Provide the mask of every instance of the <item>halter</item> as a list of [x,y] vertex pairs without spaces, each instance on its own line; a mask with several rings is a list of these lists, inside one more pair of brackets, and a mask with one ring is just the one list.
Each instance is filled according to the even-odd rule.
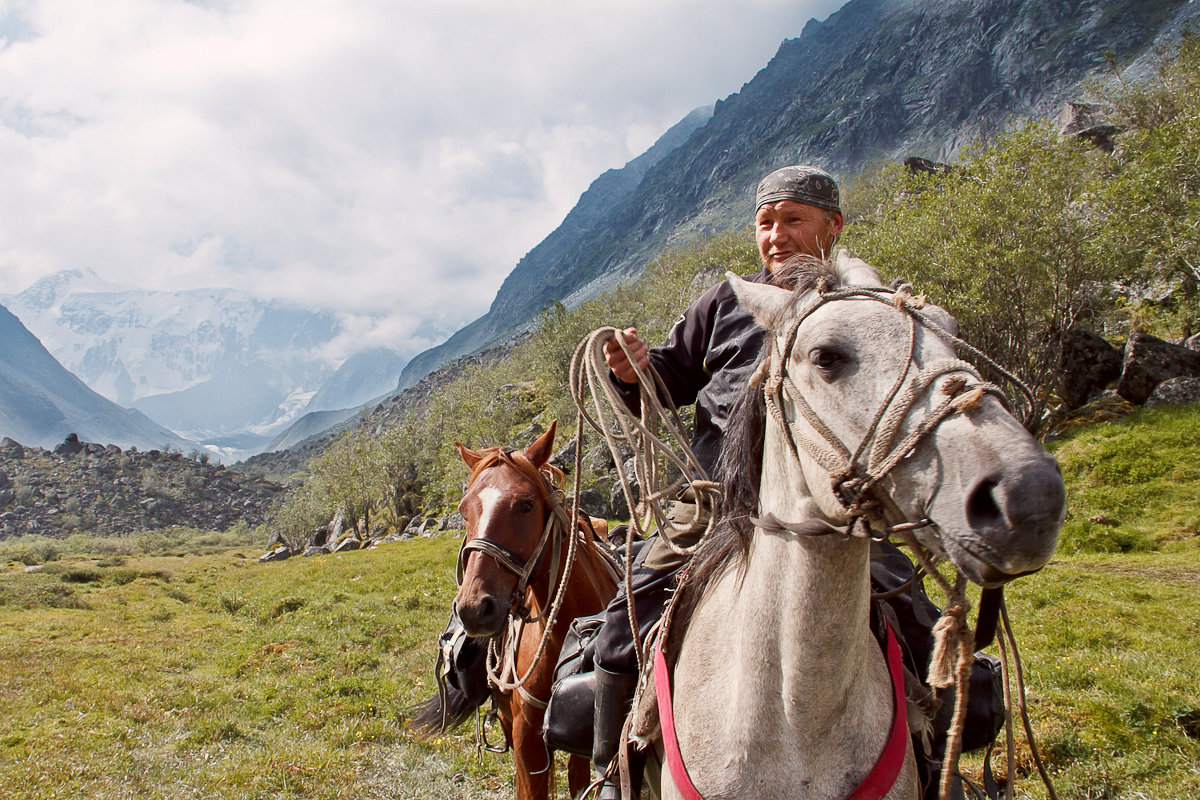
[[[1033,407],[1033,395],[1023,383],[977,349],[949,332],[924,313],[925,296],[914,296],[908,285],[896,290],[880,287],[852,287],[828,291],[823,285],[785,330],[782,347],[777,337],[771,337],[771,351],[751,380],[755,384],[762,383],[767,409],[787,435],[790,450],[799,461],[801,449],[831,475],[833,493],[849,517],[847,534],[882,539],[890,534],[930,526],[933,520],[905,521],[902,513],[886,493],[876,491],[879,484],[921,441],[953,414],[965,412],[976,406],[985,393],[998,397],[1008,407],[1009,399],[997,385],[983,380],[973,364],[957,358],[941,359],[920,370],[909,380],[914,367],[917,329],[923,327],[956,347],[966,350],[1010,381],[1021,393],[1027,407],[1025,418],[1028,423]],[[814,411],[786,372],[801,324],[824,304],[859,297],[885,304],[907,313],[910,321],[907,361],[856,450],[851,452]],[[939,391],[945,396],[908,436],[895,443],[899,428],[918,402],[931,390],[936,381],[950,375]],[[814,437],[786,418],[782,405],[789,400],[796,411],[820,437]],[[770,514],[751,522],[767,529],[794,531],[799,527],[780,521]],[[863,533],[855,532],[861,520]]]

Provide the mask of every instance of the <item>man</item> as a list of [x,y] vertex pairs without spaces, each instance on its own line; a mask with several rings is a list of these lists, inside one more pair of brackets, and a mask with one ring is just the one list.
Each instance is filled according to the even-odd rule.
[[[712,475],[729,415],[743,391],[760,354],[764,333],[749,313],[740,307],[728,282],[723,281],[702,294],[679,318],[663,346],[649,349],[632,327],[622,333],[633,360],[644,370],[655,367],[677,407],[696,404],[692,448],[702,466]],[[814,166],[798,165],[775,170],[761,181],[756,192],[755,235],[764,270],[748,279],[757,282],[779,281],[781,267],[791,256],[806,255],[821,258],[829,256],[843,226],[837,182],[826,172]],[[637,681],[637,665],[623,584],[609,608],[595,644],[596,684],[593,753],[595,768],[603,774],[616,753],[625,716]],[[633,594],[639,630],[644,632],[659,618],[684,559],[654,536],[650,545],[642,548],[634,561]],[[631,405],[637,402],[637,375],[624,349],[613,339],[604,350],[614,384]],[[598,795],[603,800],[620,798],[617,782],[609,780]],[[676,546],[687,547],[696,542],[676,539]]]

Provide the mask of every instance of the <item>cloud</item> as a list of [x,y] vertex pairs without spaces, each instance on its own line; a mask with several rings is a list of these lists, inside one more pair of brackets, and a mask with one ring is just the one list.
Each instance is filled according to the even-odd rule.
[[60,269],[91,268],[107,279],[157,290],[222,286],[320,308],[377,320],[368,328],[405,338],[396,344],[410,355],[482,314],[517,260],[555,228],[594,177],[635,157],[690,110],[736,91],[812,16],[823,18],[841,4],[836,0],[655,0],[534,0],[397,3],[386,0],[105,0],[0,0],[0,156],[7,169],[0,187],[0,292],[20,291],[37,278]]

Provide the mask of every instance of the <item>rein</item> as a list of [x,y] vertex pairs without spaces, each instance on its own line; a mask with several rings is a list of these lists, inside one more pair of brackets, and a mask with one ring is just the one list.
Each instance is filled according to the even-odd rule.
[[[688,434],[676,408],[671,403],[664,382],[655,369],[644,370],[635,362],[618,328],[604,327],[595,330],[580,342],[573,355],[569,376],[573,399],[578,410],[576,453],[576,481],[582,454],[585,422],[604,439],[612,456],[630,513],[631,540],[644,539],[655,529],[664,543],[677,555],[691,556],[700,543],[684,549],[673,542],[674,535],[701,533],[700,542],[715,526],[722,485],[711,479],[690,448]],[[609,378],[609,370],[603,354],[605,343],[614,338],[626,353],[638,378],[640,415],[636,417],[627,409]],[[633,548],[626,547],[623,567],[628,614],[639,671],[645,670],[647,659],[633,605],[632,576]],[[669,518],[666,506],[687,486],[694,490],[700,523],[678,524]],[[627,473],[625,448],[634,453],[634,476]],[[662,475],[668,470],[676,476],[664,486]],[[635,498],[631,487],[635,481],[640,490],[640,498]],[[587,410],[590,396],[592,411]]]

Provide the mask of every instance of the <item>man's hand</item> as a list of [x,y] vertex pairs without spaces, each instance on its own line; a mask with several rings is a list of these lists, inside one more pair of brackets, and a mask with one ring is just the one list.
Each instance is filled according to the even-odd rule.
[[[615,337],[605,344],[604,353],[606,362],[616,377],[626,383],[638,383],[638,377],[630,360]],[[644,371],[649,369],[650,363],[647,345],[637,335],[637,329],[632,327],[626,329],[620,334],[629,348],[633,361]]]

